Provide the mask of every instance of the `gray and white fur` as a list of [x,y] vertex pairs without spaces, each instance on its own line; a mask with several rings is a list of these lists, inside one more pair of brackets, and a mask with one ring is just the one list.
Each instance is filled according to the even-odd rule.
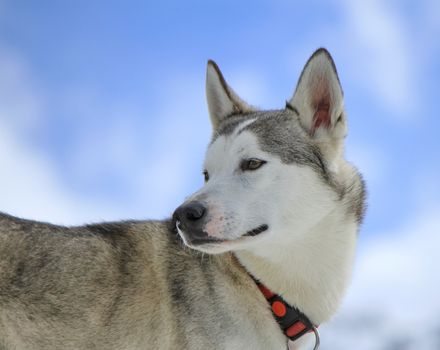
[[364,184],[357,170],[343,158],[344,138],[347,132],[346,114],[343,105],[343,95],[333,60],[325,49],[319,49],[311,57],[304,68],[293,96],[285,109],[261,111],[243,102],[228,85],[214,62],[208,61],[206,91],[213,133],[204,164],[206,184],[176,209],[172,219],[163,221],[129,221],[97,224],[78,227],[65,227],[21,219],[0,213],[0,350],[107,349],[147,350],[176,349],[286,350],[287,340],[272,315],[268,304],[252,279],[251,274],[308,316],[317,325],[327,321],[337,310],[350,279],[358,230],[364,211]]

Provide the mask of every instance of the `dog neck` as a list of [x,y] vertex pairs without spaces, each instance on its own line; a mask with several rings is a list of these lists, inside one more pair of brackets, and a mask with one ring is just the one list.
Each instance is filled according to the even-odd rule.
[[357,225],[354,220],[349,225],[343,216],[332,213],[323,219],[320,223],[304,234],[298,235],[288,241],[276,242],[266,242],[261,246],[256,246],[251,249],[235,252],[238,259],[249,273],[293,306],[297,308],[307,316],[313,324],[318,325],[328,320],[336,311],[344,294],[351,274],[357,235]]

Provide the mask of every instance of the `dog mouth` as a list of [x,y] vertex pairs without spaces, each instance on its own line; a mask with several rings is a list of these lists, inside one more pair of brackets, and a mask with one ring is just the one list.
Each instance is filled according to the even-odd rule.
[[196,239],[191,239],[189,242],[191,245],[196,246],[207,244],[211,244],[220,243],[226,242],[227,240],[218,239],[214,238],[194,238]]
[[254,229],[249,231],[242,236],[244,236],[253,237],[258,235],[262,233],[268,229],[268,225],[267,224],[263,224]]
[[[195,238],[195,237],[191,238],[186,235],[184,239],[185,243],[187,243],[192,246],[199,246],[207,244],[218,244],[232,242],[250,237],[255,237],[268,230],[269,226],[267,224],[263,224],[253,229],[248,231],[236,239],[230,240],[211,237],[199,237]],[[176,227],[182,237],[183,233],[179,226],[179,222],[177,220]]]

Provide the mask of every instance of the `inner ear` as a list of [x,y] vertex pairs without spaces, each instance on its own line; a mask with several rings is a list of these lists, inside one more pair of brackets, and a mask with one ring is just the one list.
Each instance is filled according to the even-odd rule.
[[313,117],[312,127],[310,131],[311,135],[314,135],[316,130],[321,126],[328,129],[331,125],[331,112],[330,114],[331,106],[331,102],[330,98],[328,94],[327,94],[316,103],[314,108],[316,111]]

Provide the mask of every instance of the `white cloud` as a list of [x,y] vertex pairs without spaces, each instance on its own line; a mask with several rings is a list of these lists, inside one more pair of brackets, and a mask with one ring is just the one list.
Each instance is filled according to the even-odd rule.
[[195,186],[203,184],[202,175],[202,166],[205,150],[211,135],[211,128],[204,95],[204,81],[190,76],[174,77],[173,82],[167,81],[159,88],[162,92],[159,105],[163,106],[156,114],[155,118],[162,121],[155,131],[155,140],[151,140],[158,149],[152,150],[149,161],[145,162],[138,175],[134,180],[139,188],[139,195],[144,207],[149,210],[145,213],[151,217],[163,217],[171,214],[174,209],[194,190],[196,190]]
[[269,91],[269,87],[268,83],[261,73],[245,67],[241,67],[232,74],[230,79],[226,78],[229,84],[240,97],[251,105],[261,108],[267,109],[283,102],[283,97],[279,98],[275,101],[273,94]]
[[3,46],[0,50],[0,119],[6,120],[24,133],[36,127],[41,121],[42,114],[44,110],[44,98],[41,86],[36,89],[36,84],[30,75],[28,65],[23,57]]
[[[400,2],[391,2],[376,0],[359,1],[343,0],[337,0],[333,2],[338,16],[337,20],[322,21],[310,28],[305,28],[307,36],[299,46],[296,41],[287,55],[287,69],[290,77],[293,66],[295,71],[301,67],[304,62],[297,59],[305,60],[313,50],[320,46],[326,46],[335,57],[344,88],[349,84],[354,87],[363,89],[364,101],[370,98],[372,104],[378,105],[387,111],[386,115],[400,122],[412,122],[422,117],[414,112],[419,108],[423,96],[420,95],[421,75],[423,60],[421,51],[424,47],[418,47],[418,42],[423,40],[424,32],[417,32],[409,29],[408,20],[403,15]],[[421,23],[426,19],[420,18]]]
[[34,128],[44,127],[44,108],[46,100],[41,87],[34,80],[27,64],[21,55],[11,52],[7,47],[2,47],[0,51],[0,111],[0,211],[23,217],[54,222],[64,224],[78,224],[84,222],[116,217],[116,209],[94,199],[78,196],[67,188],[49,155],[35,145],[28,137]]
[[374,145],[370,144],[361,145],[361,144],[350,142],[347,146],[346,155],[347,159],[352,162],[361,172],[367,181],[369,187],[371,187],[382,184],[386,181],[390,173],[390,165],[391,163],[386,154],[380,149]]
[[[433,34],[437,34],[440,33],[440,3],[436,0],[426,0],[420,3],[423,9],[423,16],[427,19],[426,23],[422,23],[427,26],[426,27],[428,31],[433,31]],[[438,41],[433,40],[433,44],[439,45]],[[430,38],[433,39],[433,37]]]
[[0,119],[0,166],[1,170],[0,175],[0,210],[17,216],[65,224],[77,224],[88,221],[94,221],[111,216],[113,210],[102,203],[95,203],[89,198],[80,198],[66,189],[49,158],[43,153],[20,141],[19,135],[8,125]]
[[329,348],[370,350],[383,349],[399,348],[399,342],[405,342],[405,349],[437,349],[436,333],[440,326],[438,315],[440,311],[440,277],[438,248],[440,244],[440,203],[437,202],[433,207],[421,207],[421,212],[416,213],[399,227],[392,231],[374,235],[369,239],[362,239],[353,282],[341,312],[333,321],[323,327],[323,338]]
[[410,33],[399,13],[396,6],[392,7],[389,3],[377,0],[363,1],[352,1],[346,0],[343,7],[347,20],[341,29],[341,45],[350,50],[344,50],[344,55],[348,55],[351,61],[352,71],[350,75],[356,78],[368,88],[373,96],[383,103],[392,111],[391,115],[403,118],[409,118],[419,102],[416,76],[417,58],[410,41]]
[[[174,209],[197,184],[202,184],[201,169],[204,151],[209,140],[211,129],[204,99],[204,81],[192,76],[173,76],[173,81],[162,81],[162,86],[158,86],[162,109],[155,111],[155,120],[159,120],[144,135],[134,124],[134,120],[141,120],[140,112],[116,103],[107,105],[86,86],[73,91],[59,91],[59,97],[65,95],[65,101],[78,109],[78,116],[105,115],[107,122],[100,125],[100,139],[96,140],[94,131],[84,127],[69,161],[73,170],[73,177],[85,182],[89,179],[97,179],[109,170],[121,176],[120,180],[135,190],[124,203],[118,203],[111,193],[100,199],[86,193],[79,195],[66,183],[53,158],[26,136],[36,128],[44,127],[47,112],[44,108],[47,98],[22,57],[3,47],[0,56],[0,156],[0,211],[28,218],[66,224],[78,224],[86,222],[127,218],[162,218],[170,215]],[[139,149],[147,144],[150,148],[146,153],[140,154]],[[148,158],[142,159],[145,154]]]

